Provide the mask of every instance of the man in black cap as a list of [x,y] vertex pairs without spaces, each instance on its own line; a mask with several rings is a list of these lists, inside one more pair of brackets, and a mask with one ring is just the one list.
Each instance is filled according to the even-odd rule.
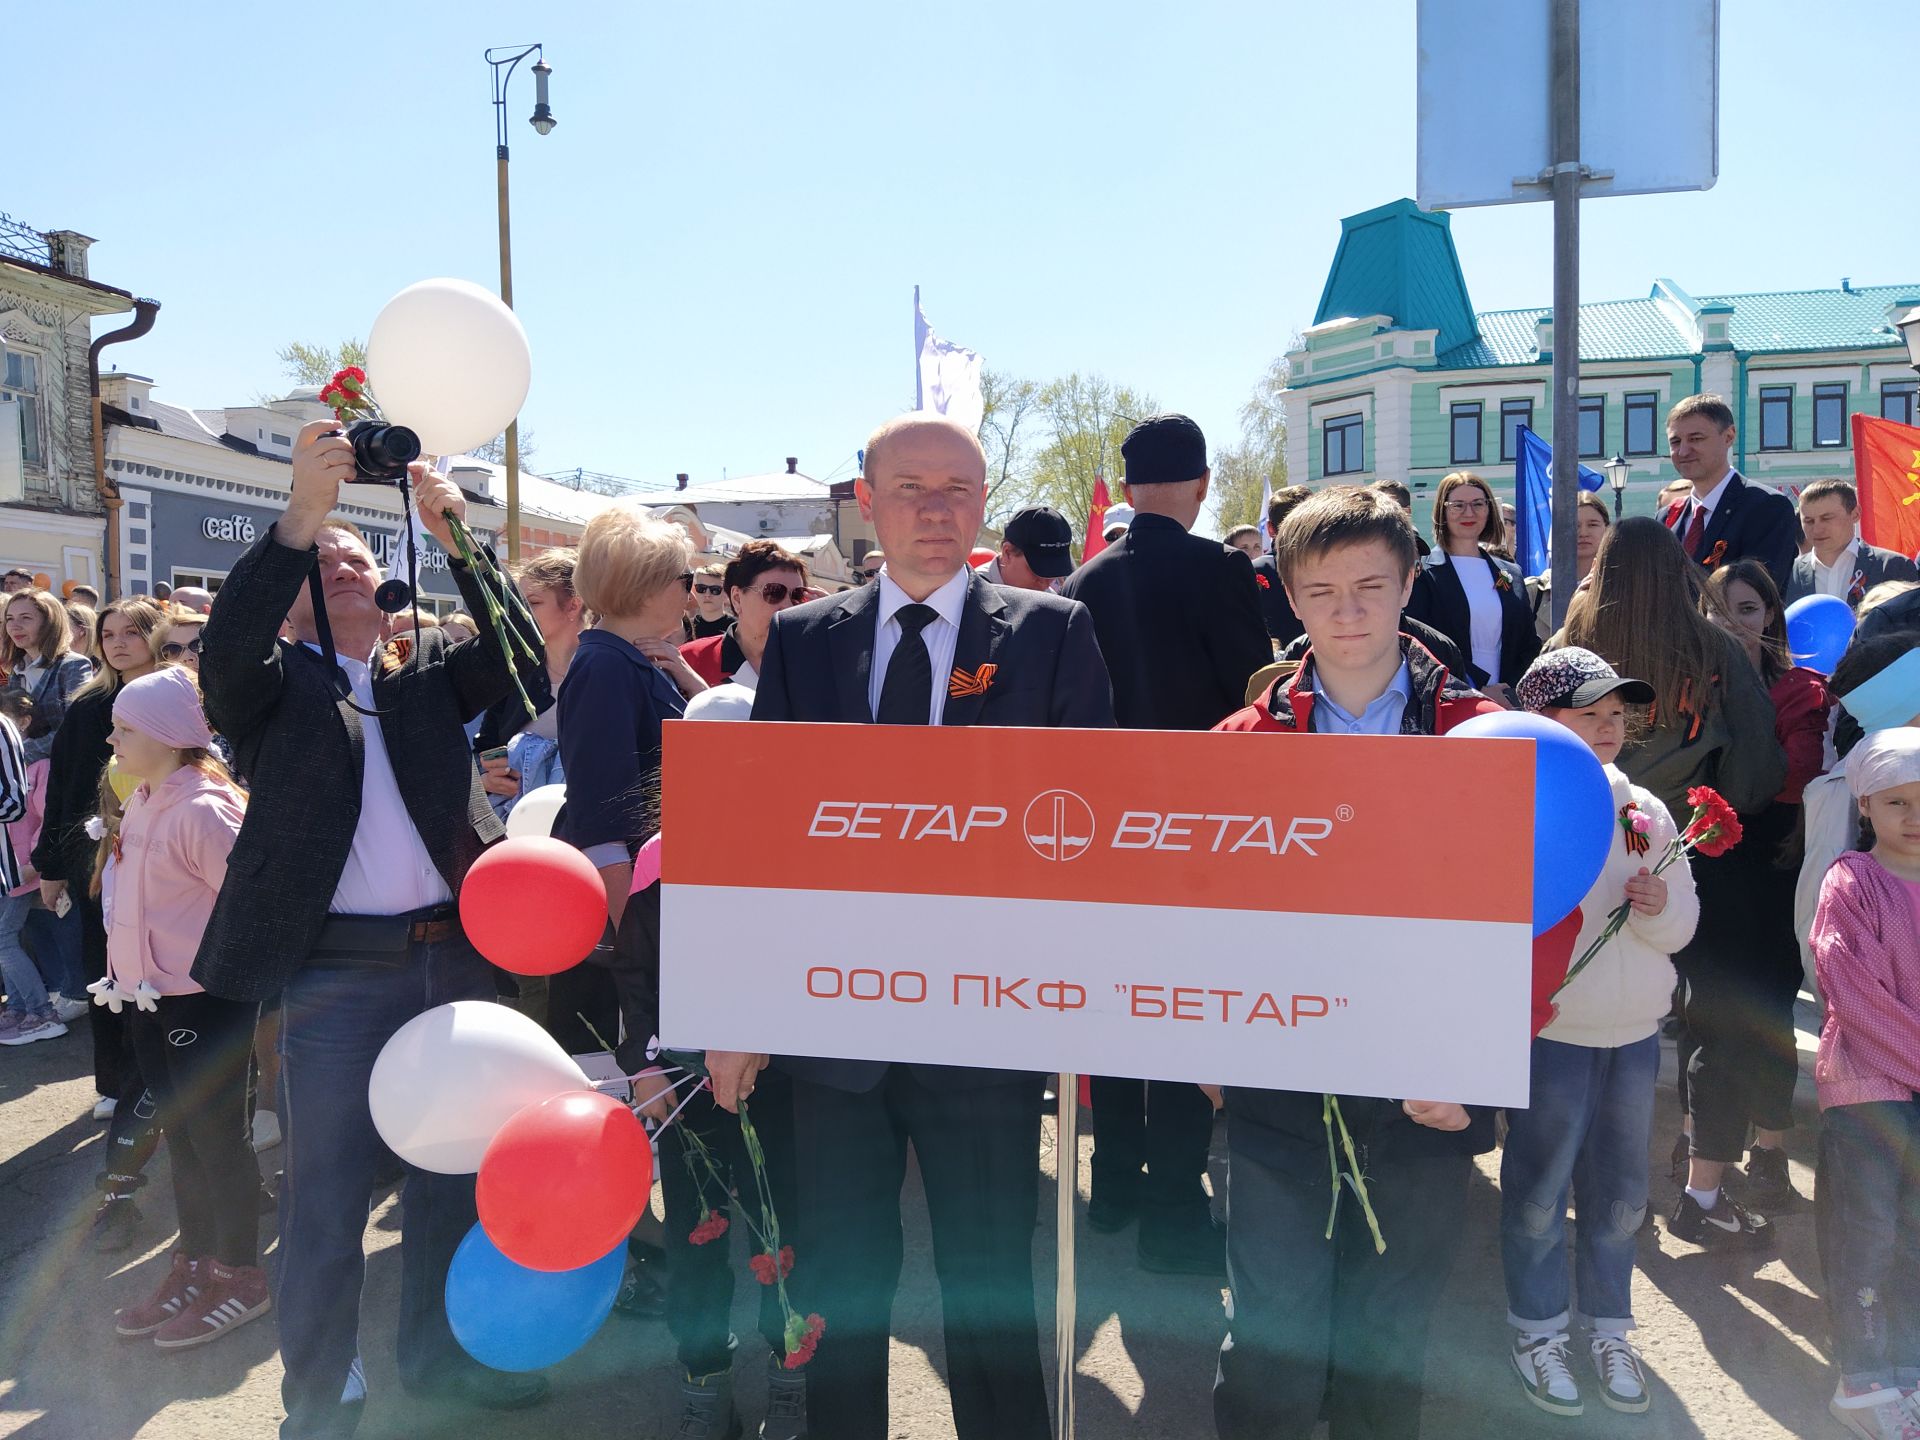
[[[1126,533],[1067,579],[1061,594],[1087,605],[1112,678],[1116,720],[1125,729],[1207,730],[1243,706],[1248,678],[1273,657],[1248,555],[1188,532],[1203,508],[1211,481],[1204,437],[1196,422],[1181,414],[1159,414],[1138,423],[1122,445],[1126,498],[1136,513]],[[1217,1275],[1224,1272],[1223,1238],[1211,1220],[1203,1184],[1214,1107],[1196,1085],[1099,1078],[1091,1081],[1097,1128],[1089,1222],[1098,1230],[1117,1230],[1139,1215],[1138,1259],[1150,1271]]]
[[1055,591],[1060,580],[1071,573],[1074,567],[1071,548],[1072,528],[1064,516],[1049,506],[1034,506],[1021,509],[1007,521],[998,555],[981,573],[988,582],[1033,591]]

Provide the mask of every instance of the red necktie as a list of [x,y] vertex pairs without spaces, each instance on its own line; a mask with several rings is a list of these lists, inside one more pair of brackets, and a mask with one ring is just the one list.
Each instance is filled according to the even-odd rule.
[[1704,533],[1706,526],[1706,509],[1697,502],[1693,502],[1692,516],[1684,537],[1683,546],[1690,559],[1698,560],[1704,541]]

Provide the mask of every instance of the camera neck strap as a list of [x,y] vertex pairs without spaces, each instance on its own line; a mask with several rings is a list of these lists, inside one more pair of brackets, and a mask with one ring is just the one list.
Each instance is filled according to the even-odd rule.
[[[361,706],[353,699],[351,683],[341,666],[326,606],[320,571],[320,559],[316,553],[306,578],[313,611],[316,635],[329,676],[329,682],[337,701],[346,704],[361,715],[376,718],[395,712]],[[415,642],[420,633],[418,578],[420,572],[416,531],[409,513],[411,496],[403,479],[399,484],[407,560],[407,569],[414,582],[406,587],[413,613]]]

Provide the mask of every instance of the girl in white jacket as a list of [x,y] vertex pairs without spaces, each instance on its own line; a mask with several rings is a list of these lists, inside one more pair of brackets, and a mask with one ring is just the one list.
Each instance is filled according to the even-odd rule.
[[1584,1403],[1568,1362],[1571,1314],[1565,1217],[1571,1186],[1578,1202],[1574,1268],[1601,1400],[1616,1411],[1643,1412],[1650,1402],[1641,1360],[1626,1335],[1634,1326],[1630,1297],[1636,1238],[1648,1204],[1650,1138],[1659,1055],[1658,1025],[1669,1009],[1676,975],[1669,956],[1691,940],[1700,908],[1684,858],[1657,876],[1651,873],[1677,829],[1663,802],[1633,783],[1613,764],[1627,740],[1630,708],[1653,700],[1651,686],[1619,677],[1601,657],[1581,648],[1564,648],[1542,654],[1516,687],[1520,704],[1574,730],[1595,751],[1610,780],[1618,819],[1605,868],[1583,903],[1573,957],[1584,955],[1623,903],[1630,907],[1626,925],[1556,997],[1553,1016],[1533,1041],[1530,1108],[1511,1111],[1502,1160],[1502,1256],[1515,1341],[1511,1361],[1534,1404],[1554,1414],[1579,1415]]

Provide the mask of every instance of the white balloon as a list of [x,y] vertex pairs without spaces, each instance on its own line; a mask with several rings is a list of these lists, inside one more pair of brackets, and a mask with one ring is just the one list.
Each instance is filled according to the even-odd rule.
[[521,796],[509,813],[505,826],[508,838],[531,836],[551,837],[554,822],[565,801],[565,788],[563,784],[551,784],[534,789]]
[[468,1000],[438,1006],[408,1021],[385,1044],[372,1070],[368,1096],[373,1120],[382,1139],[399,1157],[420,1168],[444,1174],[476,1173],[488,1144],[502,1125],[521,1109],[567,1091],[593,1088],[586,1074],[535,1021],[500,1003]]
[[386,420],[415,430],[427,455],[462,454],[496,437],[517,415],[530,387],[531,359],[526,334],[515,314],[493,293],[464,279],[440,278],[418,282],[395,295],[375,318],[366,347],[369,384]]

